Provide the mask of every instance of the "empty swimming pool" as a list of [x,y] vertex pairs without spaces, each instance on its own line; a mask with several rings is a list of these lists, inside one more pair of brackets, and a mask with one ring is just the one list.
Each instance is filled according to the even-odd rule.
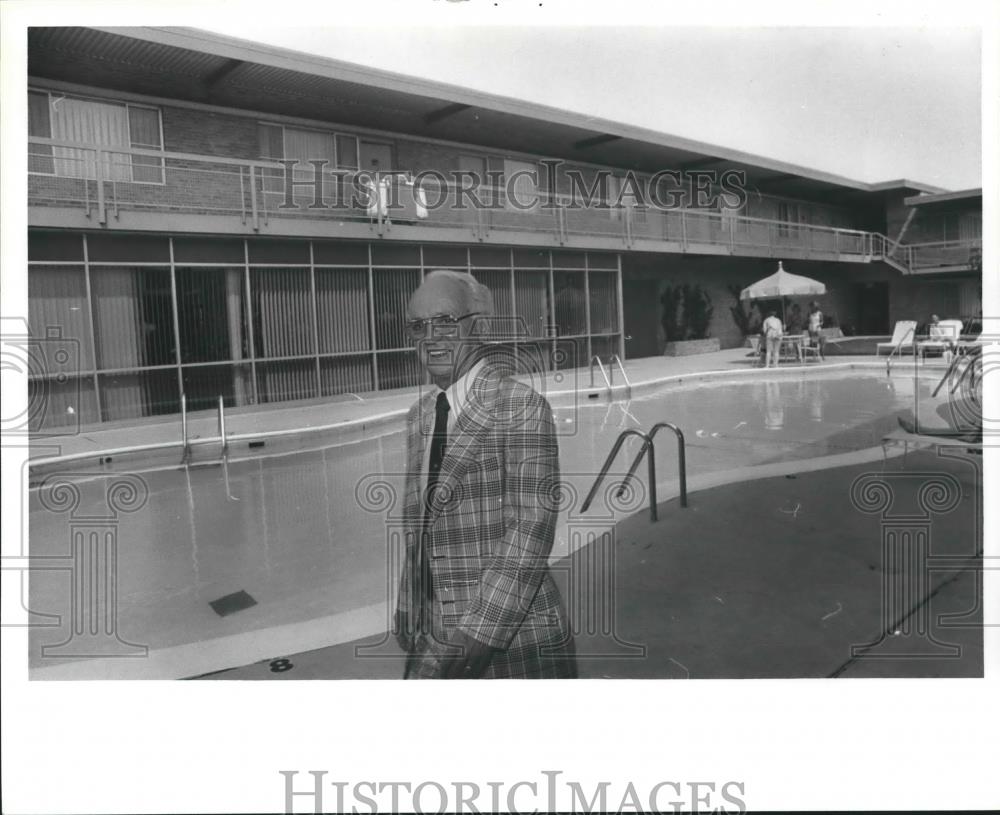
[[[44,625],[32,629],[30,663],[34,676],[185,676],[384,631],[394,592],[392,498],[402,489],[403,443],[401,422],[345,443],[332,443],[313,450],[135,474],[148,494],[142,506],[118,515],[117,522],[116,635],[125,642],[149,647],[149,660],[91,660],[88,669],[74,653],[56,648],[43,658],[41,648],[66,642],[78,597],[69,570],[54,567],[32,573],[28,606]],[[857,371],[786,373],[776,377],[702,378],[655,388],[624,402],[562,398],[552,403],[560,437],[561,466],[567,488],[554,557],[567,554],[566,518],[573,516],[619,431],[630,428],[647,429],[657,421],[673,421],[686,433],[688,479],[771,463],[813,458],[872,448],[896,425],[896,416],[911,409],[915,395],[913,376]],[[115,475],[78,481],[74,510],[52,499],[57,476],[30,494],[30,552],[36,564],[64,562],[80,518],[108,515],[107,491]],[[657,437],[657,480],[664,498],[677,480],[676,456],[672,438]],[[616,519],[644,508],[641,489],[632,501],[612,511]],[[622,474],[639,448],[632,440],[611,472]],[[926,398],[936,382],[932,377],[918,382],[916,396]],[[611,511],[600,501],[591,511],[597,515]],[[107,620],[109,607],[90,610]]]

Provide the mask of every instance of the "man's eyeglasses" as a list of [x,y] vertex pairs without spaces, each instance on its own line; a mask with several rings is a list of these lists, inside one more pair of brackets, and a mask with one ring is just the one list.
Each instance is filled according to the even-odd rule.
[[472,312],[461,316],[445,315],[440,315],[425,319],[411,320],[406,322],[405,329],[408,336],[415,340],[424,339],[429,333],[431,337],[441,336],[456,336],[460,322],[470,317],[481,316],[481,312]]

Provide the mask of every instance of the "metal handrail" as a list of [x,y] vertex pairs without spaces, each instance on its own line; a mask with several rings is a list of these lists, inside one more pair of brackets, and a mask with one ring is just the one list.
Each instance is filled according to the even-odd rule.
[[[956,354],[949,364],[942,378],[931,394],[932,397],[936,397],[941,388],[947,380],[949,380],[958,364],[963,358],[961,355]],[[960,382],[966,373],[963,372],[958,381]],[[954,393],[955,387],[952,387],[949,392]]]
[[899,350],[901,359],[901,347],[906,344],[907,337],[911,339],[910,345],[914,345],[914,355],[916,355],[915,338],[915,326],[906,332],[887,357],[886,369],[887,375],[889,374],[891,361],[894,354]]
[[618,354],[614,354],[610,357],[609,367],[612,371],[612,377],[614,368],[613,363],[617,363],[618,367],[620,370],[626,385],[626,395],[630,395],[632,386],[625,369],[623,363]]
[[982,366],[981,347],[977,351],[970,351],[965,354],[960,356],[956,355],[955,362],[964,358],[968,363],[951,388],[949,393],[953,395],[967,376],[969,379],[969,388],[975,388],[975,383],[976,375],[975,366],[977,362]]
[[[606,459],[599,474],[581,507],[581,513],[587,511],[621,447],[629,436],[637,436],[643,439],[643,444],[636,462],[640,459],[645,452],[650,451],[648,462],[649,494],[650,504],[650,517],[652,522],[657,522],[656,497],[655,457],[652,453],[653,442],[649,435],[634,429],[628,429],[620,433]],[[618,492],[619,497],[624,490],[626,482],[623,483]]]
[[182,444],[182,455],[181,464],[185,464],[190,459],[191,453],[191,447],[188,436],[187,402],[186,395],[182,393],[180,398],[181,414]]
[[222,455],[224,456],[228,454],[228,443],[225,426],[224,405],[224,399],[221,394],[218,399],[218,419],[219,435],[222,446]]
[[650,511],[651,522],[657,521],[657,511],[654,437],[661,428],[668,428],[676,435],[678,446],[679,495],[681,508],[687,508],[686,453],[684,435],[680,428],[670,422],[658,422],[646,433],[633,429],[626,430],[619,434],[601,469],[599,474],[582,504],[581,512],[587,512],[610,467],[628,436],[637,436],[643,439],[643,444],[631,465],[616,494],[620,499],[637,470],[643,456],[648,453],[648,468]]
[[[249,168],[252,189],[256,191],[256,170],[274,169],[283,173],[288,170],[282,161],[270,159],[242,159],[225,156],[188,153],[157,149],[143,148],[31,136],[28,145],[40,145],[74,149],[96,154],[99,164],[103,154],[148,157],[164,161],[163,168],[168,171],[180,172],[192,169],[184,166],[170,167],[167,162],[191,162],[214,164],[229,168]],[[759,225],[772,230],[777,227],[789,230],[794,229],[831,235],[835,246],[840,248],[846,237],[858,238],[863,244],[872,243],[874,233],[863,230],[778,220],[743,215],[739,216],[680,208],[680,213],[682,241],[686,246],[689,238],[686,227],[688,218],[718,224],[721,238],[716,243],[732,246],[734,229]],[[542,205],[554,202],[557,206],[557,217],[562,216],[562,222],[556,225],[559,236],[565,242],[566,212],[564,205],[574,203],[571,197],[538,189],[537,194]],[[445,190],[449,195],[458,193],[462,188],[461,184],[431,176],[421,177],[421,184]],[[357,176],[367,175],[368,171],[342,168],[324,169],[324,177],[341,177],[347,182]],[[627,210],[622,220],[624,238],[631,243],[635,240],[631,210]],[[476,192],[504,193],[506,188],[480,184]],[[380,173],[387,176],[415,176],[411,170],[385,170]],[[677,211],[652,207],[648,211],[660,211],[665,217]],[[480,210],[490,214],[492,207],[486,206]],[[266,220],[266,202],[262,201],[264,215]],[[262,198],[266,199],[268,190],[263,190]]]
[[589,368],[590,376],[590,387],[594,387],[594,363],[596,362],[606,383],[610,395],[613,389],[613,367],[612,370],[612,375],[610,379],[608,373],[598,355],[594,355],[591,359]]
[[[653,439],[660,428],[669,428],[676,435],[678,446],[678,461],[680,496],[680,504],[682,508],[687,508],[686,465],[686,452],[683,432],[674,424],[666,422],[659,422],[652,427],[647,434],[650,440],[651,450],[656,451],[653,447]],[[638,466],[641,456],[640,452],[631,467],[622,484],[619,495],[623,492],[630,478],[632,478]]]
[[[687,508],[686,467],[686,454],[684,437],[682,432],[674,423],[660,422],[653,426],[647,435],[652,447],[654,438],[659,429],[666,427],[675,433],[678,443],[678,463],[679,473],[680,503],[682,508]],[[621,496],[629,481],[634,475],[638,467],[642,454],[641,450],[631,466],[623,481],[618,495]],[[653,447],[651,454],[655,454],[655,447]]]

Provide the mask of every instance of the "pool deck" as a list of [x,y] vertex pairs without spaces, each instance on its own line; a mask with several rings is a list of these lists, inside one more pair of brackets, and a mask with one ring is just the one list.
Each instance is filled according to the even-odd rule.
[[[981,459],[954,452],[922,452],[900,459],[730,484],[694,493],[686,510],[674,499],[662,502],[656,524],[642,511],[620,522],[602,550],[613,558],[613,570],[592,544],[553,565],[553,571],[574,613],[580,678],[656,678],[660,679],[878,677],[982,677],[983,669],[982,586],[975,577],[982,547],[981,510]],[[897,596],[889,611],[886,585],[909,592],[912,578],[885,561],[881,515],[861,509],[852,499],[852,484],[863,475],[890,483],[899,506],[911,504],[930,473],[942,473],[957,494],[954,511],[928,519],[932,555],[949,557],[950,568],[931,572],[922,592]],[[375,636],[305,652],[275,654],[270,659],[199,678],[248,680],[400,678],[403,658],[391,639]],[[613,578],[614,585],[575,599],[566,583],[573,574],[578,585],[594,575]],[[733,520],[739,518],[742,531],[734,534]]]
[[[333,667],[327,657],[318,656],[317,676],[356,676],[356,671],[387,677],[398,675],[391,666],[397,659],[357,660],[345,656],[366,637],[384,629],[384,604],[299,624],[268,629],[266,638],[256,631],[201,643],[162,649],[142,664],[142,676],[195,676],[223,667],[251,671],[256,660],[294,654],[301,663],[309,663],[313,654],[338,653]],[[732,518],[746,519],[744,526],[769,537],[768,519],[757,518],[753,508],[758,502],[750,482],[777,484],[776,495],[797,479],[807,479],[814,504],[823,504],[828,491],[841,482],[833,474],[849,466],[877,469],[889,463],[886,449],[874,448],[820,458],[770,463],[697,475],[687,481],[694,511],[679,513],[683,522],[693,521],[715,496],[733,496],[722,511],[709,513],[708,520],[725,519],[715,533],[680,531],[676,539],[700,542],[692,556],[692,579],[697,572],[698,557],[704,558],[703,540],[710,542],[712,552],[732,547]],[[368,427],[376,434],[396,431],[415,396],[415,389],[363,399],[343,397],[316,403],[235,411],[227,419],[227,437],[245,440],[266,434],[287,434],[292,443],[307,429],[325,429],[324,433],[306,434],[310,444],[335,445]],[[628,376],[638,394],[664,383],[735,377],[741,380],[801,375],[804,370],[836,374],[854,371],[885,375],[885,357],[842,357],[806,366],[784,365],[776,371],[754,368],[746,349],[732,349],[714,354],[677,358],[639,359],[627,364]],[[178,419],[94,430],[65,438],[68,454],[94,458],[117,449],[162,443],[161,453],[168,455],[171,470],[179,466]],[[587,370],[554,373],[535,383],[558,407],[561,398],[591,393]],[[669,676],[675,662],[687,666],[683,656],[671,655],[666,663],[612,660],[609,666],[590,659],[583,675],[595,677],[618,676],[619,667],[643,676],[642,664],[659,676]],[[51,665],[38,678],[71,678],[81,673],[103,677],[110,668],[95,659],[85,664]],[[219,459],[219,444],[214,416],[199,416],[190,421],[191,436],[207,440],[201,450]],[[820,509],[821,527],[830,531],[834,538],[854,534],[843,524],[844,506],[834,510]],[[638,636],[650,641],[662,636],[655,597],[635,607],[653,611],[653,618],[639,623]],[[639,551],[657,547],[662,534],[672,541],[675,519],[638,534]],[[628,559],[622,561],[623,571],[634,574],[636,587],[643,585],[646,570],[655,571],[641,556],[637,565]],[[129,455],[114,455],[115,469],[139,462],[138,469],[156,453],[136,451]],[[553,552],[553,566],[575,563],[582,552],[564,545]],[[676,484],[660,491],[663,515],[675,516]],[[945,365],[935,361],[921,367],[929,383],[938,378]],[[894,376],[909,376],[914,369],[912,359],[893,364]],[[622,521],[618,529],[627,530],[633,522],[649,525],[644,512]],[[651,586],[654,593],[672,577],[671,565]],[[804,673],[783,675],[819,675],[835,667],[813,665]],[[728,675],[762,675],[749,663]],[[36,455],[44,455],[49,439],[40,439]],[[709,670],[696,669],[702,675],[727,675]],[[259,454],[240,445],[239,454]],[[598,387],[592,392],[606,396],[608,388]],[[779,541],[789,530],[773,530]],[[626,395],[616,389],[615,398]]]
[[[365,396],[347,395],[293,404],[263,405],[226,411],[226,436],[231,442],[323,432],[329,434],[365,430],[401,420],[415,399],[418,391],[412,388],[390,393]],[[163,420],[150,419],[110,426],[92,425],[64,435],[41,435],[31,439],[31,465],[85,460],[137,450],[182,451],[181,417],[175,415]],[[748,374],[752,376],[771,376],[781,372],[859,368],[885,369],[886,357],[846,356],[828,358],[825,362],[811,361],[803,365],[785,363],[775,370],[756,369],[746,347],[705,354],[677,357],[648,357],[625,362],[625,369],[633,391],[689,376]],[[533,379],[531,384],[554,402],[581,392],[607,394],[600,372],[595,369],[593,388],[587,368],[545,374]],[[217,414],[203,411],[188,416],[188,438],[194,447],[211,449],[216,457],[220,446]],[[940,360],[931,359],[921,363],[921,370],[945,370]],[[624,397],[627,391],[619,376],[614,378],[613,397]],[[912,358],[892,361],[894,370],[913,370]]]

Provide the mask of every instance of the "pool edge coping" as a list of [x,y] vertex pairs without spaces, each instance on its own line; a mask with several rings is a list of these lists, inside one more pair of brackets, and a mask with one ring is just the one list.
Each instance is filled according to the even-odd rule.
[[[880,362],[865,360],[856,362],[834,363],[820,367],[796,365],[779,368],[722,369],[678,374],[607,388],[586,387],[544,393],[545,398],[551,401],[563,397],[597,393],[612,401],[633,395],[638,388],[644,391],[660,386],[704,379],[756,376],[764,371],[786,375],[808,371],[830,371],[880,369],[884,366]],[[345,420],[325,425],[287,428],[226,435],[227,444],[335,431],[365,430],[371,427],[380,427],[407,414],[408,406],[367,417]],[[178,440],[125,447],[97,449],[90,451],[32,459],[29,452],[28,468],[49,467],[97,458],[130,455],[147,452],[176,450],[183,455],[183,443]],[[189,447],[222,444],[219,437],[189,439]],[[185,466],[181,461],[175,467]]]

